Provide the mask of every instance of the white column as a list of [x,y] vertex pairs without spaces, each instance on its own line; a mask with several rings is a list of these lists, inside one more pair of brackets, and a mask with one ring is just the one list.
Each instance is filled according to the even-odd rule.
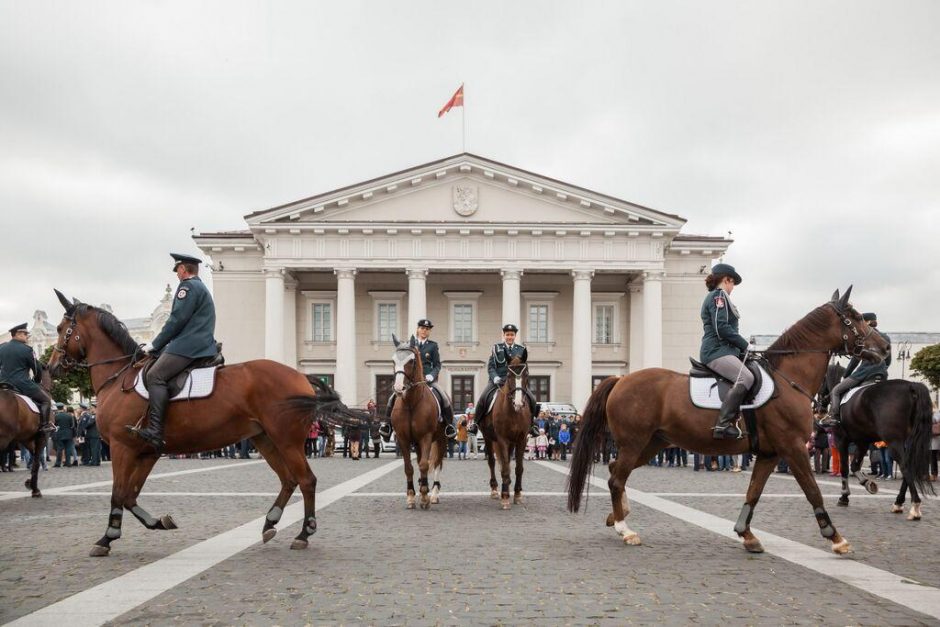
[[520,312],[520,302],[521,294],[520,290],[522,270],[501,270],[502,282],[502,321],[500,326],[510,323],[522,327],[522,322]]
[[421,268],[407,269],[408,283],[408,327],[404,332],[409,335],[415,331],[419,319],[427,317],[426,281],[428,270]]
[[337,277],[337,306],[336,319],[337,343],[335,377],[335,388],[347,405],[352,406],[357,404],[357,359],[355,289],[356,269],[336,269],[335,273]]
[[643,353],[643,368],[662,367],[662,283],[664,272],[656,270],[643,272],[643,330],[644,334]]
[[644,335],[643,314],[643,299],[642,282],[635,282],[628,285],[630,296],[630,320],[629,369],[631,373],[643,368]]
[[297,299],[296,301],[298,281],[288,274],[285,278],[284,321],[284,362],[289,366],[296,369],[298,365],[297,358],[297,322],[296,317]]
[[281,268],[265,268],[263,272],[265,277],[265,358],[283,363],[284,359],[285,317],[285,270]]
[[587,270],[572,270],[573,280],[572,332],[571,381],[571,401],[579,410],[583,410],[591,392],[592,370],[592,340],[591,283],[594,272]]

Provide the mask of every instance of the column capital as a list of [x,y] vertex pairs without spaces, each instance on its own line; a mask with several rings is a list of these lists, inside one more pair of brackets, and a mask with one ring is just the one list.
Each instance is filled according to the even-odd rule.
[[425,280],[429,272],[428,268],[409,268],[405,271],[409,280]]
[[520,280],[523,273],[523,269],[503,269],[499,271],[503,280]]
[[665,276],[665,272],[662,270],[648,270],[643,272],[643,282],[654,281],[662,281]]
[[354,268],[335,268],[334,272],[339,279],[354,279],[358,271]]
[[283,278],[286,276],[286,272],[285,268],[281,267],[266,267],[262,268],[262,272],[265,278],[276,278],[278,277]]
[[299,284],[299,282],[296,278],[293,273],[289,272],[285,272],[285,289],[290,290],[296,290]]
[[629,283],[627,286],[628,292],[631,294],[639,294],[643,292],[643,288],[642,283]]
[[586,280],[588,281],[592,280],[595,271],[591,270],[576,269],[571,271],[571,275],[574,281],[582,281]]

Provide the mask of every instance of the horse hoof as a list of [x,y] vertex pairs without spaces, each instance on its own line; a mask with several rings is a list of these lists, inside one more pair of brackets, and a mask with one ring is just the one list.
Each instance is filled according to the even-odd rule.
[[501,509],[504,510],[509,510],[511,509],[511,505],[508,499],[501,501]]
[[921,516],[918,516],[909,514],[906,518],[909,521],[917,521],[921,520]]
[[832,545],[832,551],[837,554],[842,555],[849,553],[851,547],[848,541],[843,538],[841,541]]
[[42,498],[42,493],[38,491],[31,493],[32,498]]
[[420,508],[423,510],[428,510],[430,506],[431,502],[429,498],[425,497],[423,497],[420,502]]
[[415,509],[416,505],[414,501],[408,501],[406,505],[406,508],[410,510],[411,510]]
[[26,479],[24,483],[24,487],[25,487],[28,489],[32,489],[33,486],[32,485],[31,479]]
[[635,533],[623,536],[623,543],[627,545],[637,546],[641,545],[641,541],[639,535]]
[[870,480],[865,486],[866,489],[869,494],[877,494],[879,490],[878,484]]
[[264,530],[262,534],[262,539],[263,543],[267,543],[276,536],[277,530],[274,528],[269,528],[271,529]]
[[843,507],[848,507],[849,504],[848,500],[842,500],[840,499],[837,503],[838,506]]
[[606,522],[606,527],[610,527],[614,526],[615,523],[613,511],[607,515]]
[[108,556],[110,552],[110,548],[98,545],[94,545],[89,553],[89,557],[101,557]]
[[515,504],[519,504],[519,505],[523,504],[523,496],[520,494],[516,494],[513,499],[513,503]]
[[763,553],[764,549],[762,545],[757,539],[750,541],[744,541],[744,547],[748,552],[753,553]]
[[439,504],[440,501],[438,496],[436,495],[431,497],[430,502],[432,504]]
[[290,547],[291,550],[303,550],[308,548],[308,541],[300,539],[294,539]]
[[491,499],[496,499],[500,498],[499,495],[499,493],[495,490],[491,490]]
[[891,512],[896,514],[901,513],[903,513],[903,508],[897,504],[893,504],[891,508]]
[[165,515],[160,518],[160,522],[163,526],[163,530],[170,530],[177,529],[178,527],[174,520],[170,515]]

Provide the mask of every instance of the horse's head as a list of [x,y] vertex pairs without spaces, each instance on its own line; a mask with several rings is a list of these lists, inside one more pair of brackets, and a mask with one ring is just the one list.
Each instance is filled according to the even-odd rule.
[[841,353],[873,362],[879,362],[888,356],[889,345],[880,334],[875,332],[862,317],[849,301],[852,290],[851,285],[842,296],[837,289],[828,304],[835,315],[833,321],[829,326],[828,338],[831,342],[832,349]]
[[59,290],[54,290],[65,311],[62,319],[57,328],[58,338],[48,365],[48,370],[51,376],[56,377],[62,372],[73,367],[86,358],[86,354],[82,338],[87,335],[88,320],[87,307],[76,299],[69,301]]
[[527,364],[523,362],[520,357],[514,357],[507,366],[507,375],[503,390],[505,394],[512,395],[514,409],[518,412],[527,406],[527,400],[524,396],[524,391],[528,386],[528,373]]
[[419,351],[407,343],[401,343],[393,333],[392,338],[395,349],[393,355],[394,373],[395,377],[393,387],[396,394],[401,395],[415,385],[423,381],[423,368]]

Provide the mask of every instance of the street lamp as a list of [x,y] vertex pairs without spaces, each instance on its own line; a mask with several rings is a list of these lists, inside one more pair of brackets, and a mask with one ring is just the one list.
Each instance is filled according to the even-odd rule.
[[902,370],[901,375],[901,379],[905,379],[905,371],[906,361],[911,358],[910,350],[911,346],[911,341],[904,341],[899,344],[899,349],[897,357],[901,362]]

